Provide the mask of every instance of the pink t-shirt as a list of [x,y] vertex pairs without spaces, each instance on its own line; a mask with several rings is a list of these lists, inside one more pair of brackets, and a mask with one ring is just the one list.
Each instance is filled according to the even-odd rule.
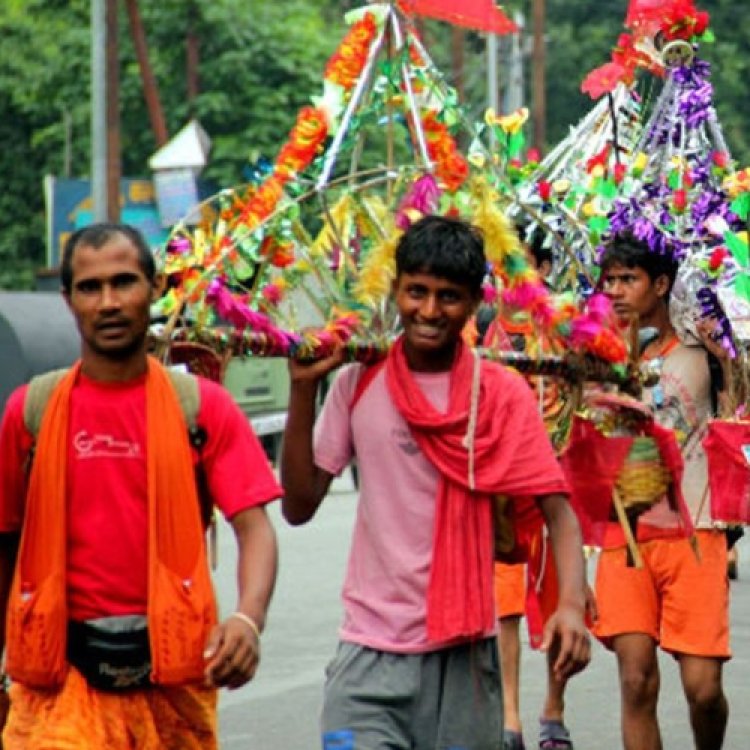
[[[68,599],[70,615],[74,620],[145,612],[147,595],[147,510],[145,404],[145,378],[122,384],[105,384],[81,376],[72,391],[69,435],[67,536],[68,542]],[[222,386],[200,378],[200,408],[196,423],[206,430],[207,441],[200,454],[213,500],[225,516],[229,519],[242,510],[263,504],[282,495],[263,451],[245,416]],[[22,421],[26,386],[17,389],[8,401],[0,431],[0,531],[15,531],[21,527],[26,486],[24,464],[33,440]]]
[[[434,515],[439,479],[438,471],[423,455],[387,391],[384,367],[379,371],[365,389],[352,412],[350,407],[362,369],[361,364],[344,367],[333,384],[315,427],[315,464],[335,476],[347,466],[357,449],[360,495],[347,571],[343,588],[344,618],[340,633],[342,639],[380,650],[404,653],[416,653],[434,650],[444,644],[428,641],[426,629],[426,604],[433,543]],[[415,381],[436,408],[444,413],[448,404],[450,373],[414,373]]]

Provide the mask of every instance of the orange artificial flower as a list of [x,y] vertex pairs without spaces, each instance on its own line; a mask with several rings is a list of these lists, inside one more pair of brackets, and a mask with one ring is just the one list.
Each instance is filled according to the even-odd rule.
[[322,110],[308,106],[300,110],[295,125],[291,131],[286,143],[279,152],[274,170],[274,175],[284,183],[304,170],[313,160],[328,134],[328,129],[325,116]]
[[293,263],[295,259],[293,249],[293,244],[289,242],[280,242],[272,236],[266,236],[262,242],[260,248],[260,252],[261,256],[270,261],[272,265],[279,268],[283,268]]
[[371,45],[377,34],[377,23],[374,15],[368,12],[352,26],[337,50],[331,57],[327,63],[324,75],[324,79],[341,86],[346,90],[350,90],[354,85],[364,69]]
[[462,154],[458,150],[456,143],[445,124],[439,121],[434,111],[429,111],[423,117],[423,125],[425,133],[427,150],[430,158],[435,164],[435,173],[439,180],[443,182],[449,192],[455,192],[467,179],[469,172],[469,166]]
[[283,194],[283,184],[274,174],[272,176],[262,183],[248,201],[240,216],[240,223],[246,225],[251,229],[257,226],[272,214]]

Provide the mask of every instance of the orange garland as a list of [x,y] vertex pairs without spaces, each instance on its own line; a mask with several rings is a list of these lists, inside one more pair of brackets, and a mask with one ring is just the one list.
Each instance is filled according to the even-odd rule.
[[422,118],[428,154],[431,160],[435,162],[435,173],[439,180],[443,182],[449,192],[455,192],[467,179],[469,172],[468,164],[458,148],[446,125],[438,120],[436,112],[429,110]]
[[374,14],[367,12],[362,19],[354,23],[336,51],[331,57],[327,63],[324,75],[324,79],[341,86],[347,91],[351,89],[358,79],[365,65],[371,45],[377,34],[378,28]]
[[[308,106],[301,109],[286,142],[279,151],[272,175],[263,182],[246,203],[240,215],[239,222],[252,230],[272,214],[283,194],[283,187],[311,164],[328,136],[328,124],[325,112],[319,108]],[[370,47],[378,31],[377,21],[373,13],[367,13],[353,25],[335,53],[329,59],[324,76],[327,81],[340,85],[347,91],[353,87],[365,66]]]

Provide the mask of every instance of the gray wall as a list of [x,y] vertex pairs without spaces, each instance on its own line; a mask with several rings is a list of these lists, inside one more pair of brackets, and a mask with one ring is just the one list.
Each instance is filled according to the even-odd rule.
[[78,334],[73,318],[59,292],[0,292],[0,410],[4,409],[5,402],[12,391],[35,375],[72,364],[78,356],[80,348]]

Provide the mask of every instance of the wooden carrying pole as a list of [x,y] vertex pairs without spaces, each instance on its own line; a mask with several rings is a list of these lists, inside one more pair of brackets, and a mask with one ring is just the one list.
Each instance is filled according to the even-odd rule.
[[618,492],[615,490],[613,493],[613,504],[619,521],[624,533],[628,547],[635,567],[638,568],[643,568],[643,560],[629,520]]

